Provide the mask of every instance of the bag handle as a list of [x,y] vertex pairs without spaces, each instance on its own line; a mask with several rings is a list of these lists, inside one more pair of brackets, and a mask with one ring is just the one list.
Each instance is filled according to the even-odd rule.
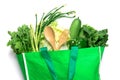
[[53,80],[57,80],[57,76],[56,76],[54,67],[51,59],[48,53],[47,47],[42,47],[44,48],[40,48],[41,54],[45,61],[52,76]]
[[73,80],[74,75],[75,73],[76,67],[76,63],[78,52],[78,47],[74,46],[75,47],[71,47],[70,57],[69,70],[69,75],[68,73],[69,77],[68,75],[68,80]]
[[[73,80],[74,74],[75,74],[76,64],[77,57],[78,51],[78,47],[72,47],[70,53],[70,58],[69,69],[68,76],[68,80]],[[53,78],[53,80],[57,80],[57,75],[56,77],[55,71],[51,58],[48,53],[47,47],[42,47],[44,48],[40,48],[40,50],[41,54],[45,61],[51,74]]]

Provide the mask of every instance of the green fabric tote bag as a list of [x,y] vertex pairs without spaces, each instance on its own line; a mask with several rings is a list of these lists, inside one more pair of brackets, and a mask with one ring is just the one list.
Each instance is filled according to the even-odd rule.
[[72,47],[71,50],[64,50],[52,51],[48,51],[46,47],[42,47],[39,52],[31,52],[19,54],[17,54],[18,61],[20,65],[25,80],[100,80],[99,69],[101,59],[103,54],[104,48],[105,47],[97,47],[85,48],[79,49],[76,47]]

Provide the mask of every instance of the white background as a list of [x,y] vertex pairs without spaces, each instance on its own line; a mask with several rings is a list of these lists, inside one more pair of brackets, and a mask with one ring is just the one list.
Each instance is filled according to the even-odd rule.
[[[101,80],[120,80],[120,46],[119,48],[120,42],[120,36],[119,38],[120,30],[120,5],[119,0],[0,0],[0,52],[1,50],[0,57],[0,80],[24,80],[14,53],[12,52],[11,48],[6,46],[7,43],[10,38],[10,37],[7,33],[8,30],[13,31],[17,29],[17,27],[21,26],[23,24],[33,24],[34,26],[35,20],[35,14],[37,13],[39,18],[40,18],[42,13],[45,12],[46,12],[57,6],[62,6],[60,5],[66,4],[66,7],[62,10],[65,11],[74,10],[78,13],[75,14],[81,19],[83,24],[88,24],[96,28],[97,29],[101,29],[108,28],[109,32],[109,42],[108,40],[109,47],[108,47],[105,49],[102,61],[100,68]],[[60,25],[62,23],[62,26],[69,28],[71,20],[70,19],[66,19],[63,23],[61,19]]]

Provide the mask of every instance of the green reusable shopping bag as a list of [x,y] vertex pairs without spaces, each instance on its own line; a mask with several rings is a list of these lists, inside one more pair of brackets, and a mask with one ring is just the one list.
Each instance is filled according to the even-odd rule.
[[52,51],[48,51],[47,48],[42,48],[41,47],[40,52],[31,52],[19,54],[17,54],[18,61],[20,65],[21,69],[23,73],[24,77],[25,80],[100,80],[99,69],[101,58],[103,54],[104,48],[105,47],[97,47],[85,48],[79,49],[76,47],[72,47],[71,50],[66,50]]

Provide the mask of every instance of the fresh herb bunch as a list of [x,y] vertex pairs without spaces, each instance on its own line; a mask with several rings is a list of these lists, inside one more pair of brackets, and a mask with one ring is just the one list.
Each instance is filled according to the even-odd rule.
[[29,34],[30,30],[30,29],[27,25],[23,25],[19,27],[18,26],[18,31],[14,32],[8,31],[8,33],[11,37],[11,41],[10,39],[9,42],[8,41],[7,46],[11,46],[11,47],[15,53],[18,53],[16,54],[27,52],[32,51],[32,49],[30,39],[30,34],[29,36],[30,32]]
[[[99,31],[88,25],[83,25],[81,30],[79,34],[79,39],[82,39],[87,41],[87,46],[90,47],[104,46],[107,46],[107,43],[106,45],[108,38],[108,30],[107,29],[99,30]],[[83,36],[84,36],[84,37],[83,38]]]

